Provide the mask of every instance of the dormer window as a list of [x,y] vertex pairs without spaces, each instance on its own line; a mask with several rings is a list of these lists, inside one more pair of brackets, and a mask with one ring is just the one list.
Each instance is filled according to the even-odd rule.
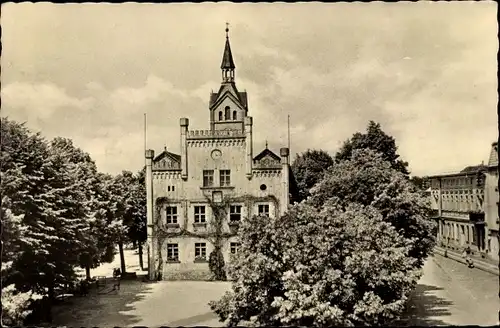
[[230,108],[231,107],[227,106],[225,108],[225,120],[230,120]]
[[237,120],[237,112],[235,111],[233,111],[233,120]]
[[222,121],[223,119],[223,115],[222,111],[219,111],[219,121]]

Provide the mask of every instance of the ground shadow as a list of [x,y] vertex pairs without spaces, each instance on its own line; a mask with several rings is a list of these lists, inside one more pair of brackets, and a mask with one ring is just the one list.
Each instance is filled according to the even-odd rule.
[[[210,320],[217,320],[218,322],[218,316],[213,312],[207,312],[202,314],[193,316],[170,322],[164,326],[170,327],[187,326],[195,326],[200,323]],[[220,323],[221,327],[223,324],[221,321]]]
[[444,289],[439,287],[422,284],[418,284],[411,295],[406,309],[401,319],[394,323],[395,326],[437,326],[450,325],[439,317],[451,316],[450,308],[453,304],[453,302],[437,296],[433,292]]
[[120,290],[112,290],[112,284],[98,292],[95,288],[88,296],[79,297],[77,296],[68,298],[61,304],[57,305],[52,308],[52,312],[53,320],[49,326],[97,327],[95,326],[133,326],[142,319],[133,313],[136,303],[144,299],[151,291],[152,287],[152,283],[142,282],[142,276],[134,280],[122,280]]

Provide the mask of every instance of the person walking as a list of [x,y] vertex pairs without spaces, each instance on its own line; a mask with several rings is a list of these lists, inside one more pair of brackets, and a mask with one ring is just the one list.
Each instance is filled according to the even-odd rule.
[[471,249],[469,245],[464,249],[464,250],[462,255],[466,262],[469,268],[474,268],[474,264],[471,258],[470,259]]

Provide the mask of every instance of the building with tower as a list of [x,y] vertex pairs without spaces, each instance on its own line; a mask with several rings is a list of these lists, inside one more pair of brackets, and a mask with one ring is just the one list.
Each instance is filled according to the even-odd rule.
[[210,94],[208,106],[209,130],[189,130],[189,118],[180,118],[180,155],[165,150],[156,156],[153,150],[146,150],[146,174],[149,274],[150,279],[205,279],[210,277],[208,261],[212,251],[217,250],[221,252],[227,264],[232,254],[237,252],[239,244],[236,234],[239,223],[252,215],[263,215],[272,219],[284,214],[296,194],[296,187],[289,163],[289,148],[281,148],[279,155],[267,148],[255,154],[253,148],[253,120],[249,113],[247,93],[238,91],[235,81],[235,66],[226,27],[226,38],[221,67],[222,81],[218,92]]

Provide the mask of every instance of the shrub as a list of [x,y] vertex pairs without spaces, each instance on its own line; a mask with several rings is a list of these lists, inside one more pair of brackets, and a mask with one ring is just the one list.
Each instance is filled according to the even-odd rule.
[[215,247],[213,251],[210,253],[209,258],[209,268],[213,276],[214,281],[215,280],[224,281],[227,279],[226,275],[224,258],[220,247]]

